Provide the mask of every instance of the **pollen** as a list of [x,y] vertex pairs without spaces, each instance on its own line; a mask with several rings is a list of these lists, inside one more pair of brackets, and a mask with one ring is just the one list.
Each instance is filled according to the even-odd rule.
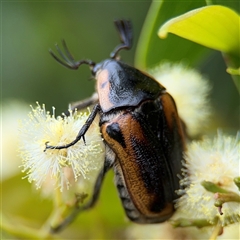
[[239,167],[240,137],[238,133],[236,138],[223,135],[220,131],[218,134],[213,140],[206,137],[201,142],[192,142],[189,146],[185,157],[186,161],[185,166],[187,170],[188,174],[186,174],[186,170],[184,170],[184,178],[180,183],[186,186],[186,183],[190,183],[185,189],[184,193],[177,202],[177,206],[180,211],[194,218],[202,218],[206,219],[210,222],[213,222],[216,217],[220,219],[222,225],[224,226],[235,222],[239,222],[240,218],[240,208],[239,199],[224,202],[221,209],[223,215],[215,205],[215,192],[219,192],[216,190],[207,190],[203,187],[202,182],[207,181],[211,183],[218,188],[223,190],[227,193],[234,194],[235,197],[239,195],[238,189],[234,182],[234,178],[240,176]]
[[90,113],[79,113],[76,111],[69,110],[69,115],[55,116],[55,108],[52,108],[52,114],[48,111],[46,111],[44,103],[41,107],[37,102],[36,108],[32,107],[27,119],[21,121],[19,129],[20,145],[19,153],[22,159],[22,169],[29,181],[35,183],[36,188],[40,188],[51,183],[51,186],[58,188],[62,191],[68,188],[80,179],[82,180],[91,178],[91,173],[102,167],[104,148],[98,125],[96,122],[91,125],[85,136],[86,144],[81,140],[71,147],[63,149],[49,149],[45,151],[46,143],[56,146],[68,144],[75,139],[79,131],[84,124]]

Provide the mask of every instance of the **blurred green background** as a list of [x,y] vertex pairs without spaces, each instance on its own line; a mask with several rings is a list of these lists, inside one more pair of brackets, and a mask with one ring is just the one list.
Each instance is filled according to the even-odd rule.
[[2,2],[2,100],[4,101],[12,98],[25,101],[34,104],[37,100],[41,103],[45,103],[47,107],[55,106],[59,113],[65,110],[69,102],[75,101],[86,98],[93,93],[95,81],[88,81],[91,75],[88,66],[81,66],[78,71],[69,70],[61,66],[52,58],[48,52],[49,47],[55,52],[55,43],[57,42],[61,48],[61,40],[65,39],[69,48],[76,60],[85,59],[91,59],[96,62],[108,58],[110,53],[119,42],[119,38],[117,33],[113,24],[114,19],[122,18],[131,19],[134,27],[134,45],[132,50],[128,52],[122,51],[122,58],[127,62],[132,63],[138,37],[148,9],[151,1],[138,2],[120,1],[122,2],[112,1],[78,1],[50,1],[12,2]]
[[[108,57],[113,48],[120,42],[113,23],[115,18],[125,18],[131,20],[134,28],[134,44],[131,51],[121,51],[121,58],[129,64],[134,64],[134,55],[141,30],[151,1],[81,1],[77,2],[57,1],[30,1],[22,2],[4,1],[2,5],[2,18],[2,59],[2,102],[11,99],[23,100],[28,104],[33,104],[37,101],[45,103],[48,109],[55,105],[58,114],[66,110],[68,103],[83,99],[93,94],[95,82],[89,80],[91,75],[88,66],[81,66],[78,71],[66,69],[55,61],[48,52],[49,47],[55,51],[55,42],[61,47],[61,40],[65,39],[69,48],[76,60],[89,59],[98,62]],[[220,53],[201,46],[170,34],[166,40],[159,39],[155,33],[161,24],[171,18],[194,8],[206,5],[205,1],[174,1],[166,0],[163,5],[155,27],[146,58],[149,67],[153,66],[163,59],[174,61],[183,61],[196,68],[211,81],[213,88],[211,99],[211,103],[216,114],[219,127],[227,127],[232,126],[234,130],[238,125],[237,117],[238,113],[238,94],[230,77],[225,70],[225,65]],[[226,5],[239,12],[239,1],[216,1],[212,3]]]
[[[61,114],[67,107],[69,103],[88,97],[92,94],[95,88],[94,80],[89,81],[91,75],[88,66],[81,66],[78,71],[70,70],[58,64],[48,53],[49,47],[54,51],[56,41],[61,48],[61,39],[65,39],[71,52],[76,60],[85,59],[90,59],[97,62],[109,57],[110,53],[119,42],[119,38],[113,24],[114,19],[123,18],[131,20],[134,28],[134,44],[131,51],[122,51],[121,56],[124,61],[130,64],[134,65],[134,56],[141,29],[152,1],[111,1],[27,1],[23,2],[5,1],[1,3],[1,73],[2,101],[4,108],[9,108],[11,100],[20,101],[33,106],[37,100],[40,104],[45,103],[48,110],[55,105],[57,114]],[[235,134],[239,126],[239,95],[230,77],[225,71],[226,67],[220,53],[194,44],[173,35],[164,40],[160,40],[157,35],[151,40],[152,44],[147,57],[148,68],[153,66],[163,59],[178,61],[184,60],[188,64],[196,68],[210,80],[212,85],[211,102],[214,114],[215,124],[213,128],[215,133],[216,126]],[[91,238],[115,239],[123,234],[124,227],[129,223],[126,219],[113,182],[113,172],[108,175],[103,187],[100,200],[95,208],[80,215],[75,223],[60,235],[67,239],[76,236],[80,239]],[[14,222],[20,221],[25,224],[26,219],[31,220],[31,225],[37,228],[42,224],[49,214],[51,207],[51,201],[43,200],[26,180],[21,180],[20,169],[19,173],[5,180],[1,186],[2,190],[2,204],[4,213]],[[163,15],[159,19],[158,26],[168,19],[191,9],[205,5],[205,1],[170,1],[165,1]],[[224,1],[213,1],[229,6],[239,12],[239,1]],[[2,138],[4,140],[7,135],[11,136],[8,131]],[[3,149],[3,151],[15,151],[15,149]],[[4,239],[12,239],[7,234]],[[3,124],[3,129],[8,126]],[[13,135],[12,141],[17,136]],[[179,46],[185,46],[184,50]],[[179,45],[174,44],[177,40]],[[158,49],[157,44],[162,47]]]
[[[95,88],[94,80],[89,81],[91,75],[88,66],[81,66],[78,71],[69,70],[56,62],[48,52],[49,47],[55,52],[55,42],[61,47],[61,40],[65,39],[69,48],[76,60],[85,59],[91,59],[96,62],[108,58],[110,53],[119,42],[119,38],[112,21],[119,18],[131,19],[134,29],[134,45],[132,51],[124,51],[120,54],[126,62],[133,64],[137,40],[151,1],[138,2],[122,1],[31,1],[20,2],[6,1],[1,4],[2,46],[1,50],[2,101],[5,109],[10,107],[14,112],[14,107],[11,100],[24,102],[28,106],[36,102],[45,103],[49,111],[52,106],[56,106],[56,114],[60,114],[67,109],[69,103],[91,96]],[[123,227],[128,223],[125,216],[113,182],[113,173],[110,172],[104,182],[100,200],[95,208],[80,215],[77,221],[62,233],[60,237],[81,239],[92,238],[116,238],[123,235]],[[43,199],[40,195],[26,179],[22,180],[23,176],[13,163],[17,174],[6,178],[1,185],[2,191],[2,210],[11,223],[17,227],[18,223],[28,226],[39,228],[47,218],[51,211],[52,205],[51,201]],[[16,152],[16,146],[13,138],[8,143],[9,148],[4,149],[5,157],[9,151]],[[7,129],[10,122],[7,118],[2,127]],[[4,233],[3,238],[12,240],[13,236]],[[7,135],[12,136],[10,132],[5,132],[5,140],[7,145]],[[3,162],[3,169],[7,170],[7,164]],[[3,161],[16,161],[12,158],[7,160]],[[20,118],[17,113],[13,117]]]

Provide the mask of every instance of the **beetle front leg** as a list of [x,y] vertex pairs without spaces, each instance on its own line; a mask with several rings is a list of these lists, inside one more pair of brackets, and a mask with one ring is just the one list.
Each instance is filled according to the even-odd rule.
[[54,146],[48,145],[48,142],[45,143],[46,146],[44,151],[46,151],[48,149],[62,149],[70,147],[77,143],[82,137],[83,140],[85,144],[85,138],[84,136],[88,129],[92,123],[98,112],[99,112],[100,108],[99,104],[96,104],[93,108],[91,113],[85,123],[80,130],[78,134],[74,140],[68,144],[67,144],[60,146]]
[[72,103],[70,105],[71,110],[76,110],[74,109],[81,110],[97,103],[98,101],[98,94],[96,93],[94,93],[91,97],[83,100]]

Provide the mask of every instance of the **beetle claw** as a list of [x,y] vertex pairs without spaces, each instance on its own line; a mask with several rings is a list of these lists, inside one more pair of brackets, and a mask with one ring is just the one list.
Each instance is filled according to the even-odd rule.
[[82,135],[82,140],[83,138],[84,145],[86,145],[86,142],[85,137],[86,136]]
[[46,150],[50,147],[48,145],[49,141],[48,141],[46,142],[45,143],[45,147],[44,152],[46,152]]
[[57,146],[48,145],[49,141],[48,141],[46,142],[45,143],[45,147],[44,152],[46,152],[46,150],[51,149],[61,149],[69,147],[67,146],[69,145]]

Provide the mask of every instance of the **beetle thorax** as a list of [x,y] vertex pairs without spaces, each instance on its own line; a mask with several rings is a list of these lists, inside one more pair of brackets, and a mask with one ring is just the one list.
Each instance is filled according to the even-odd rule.
[[154,100],[166,89],[157,82],[157,81],[133,67],[122,62],[114,59],[107,59],[100,63],[95,66],[93,73],[97,81],[97,90],[99,98],[99,102],[102,110],[104,113],[117,108],[128,107],[136,107],[142,102],[146,100]]

